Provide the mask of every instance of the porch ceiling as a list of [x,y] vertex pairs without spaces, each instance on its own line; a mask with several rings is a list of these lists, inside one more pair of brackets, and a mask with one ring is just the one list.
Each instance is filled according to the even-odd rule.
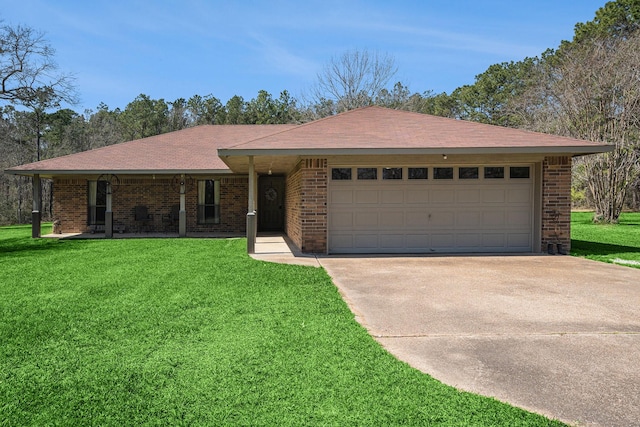
[[[257,174],[268,174],[270,170],[272,174],[286,174],[294,168],[300,160],[300,155],[256,155],[254,158],[254,167]],[[234,173],[245,174],[249,172],[249,156],[221,156],[221,158],[229,167]]]

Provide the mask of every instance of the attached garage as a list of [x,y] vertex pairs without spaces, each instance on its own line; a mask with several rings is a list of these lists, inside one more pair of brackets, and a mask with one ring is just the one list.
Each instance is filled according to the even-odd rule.
[[328,203],[328,248],[330,253],[405,253],[500,252],[532,252],[537,238],[535,231],[535,168],[534,164],[470,165],[440,165],[433,166],[395,167],[333,166],[329,168]]

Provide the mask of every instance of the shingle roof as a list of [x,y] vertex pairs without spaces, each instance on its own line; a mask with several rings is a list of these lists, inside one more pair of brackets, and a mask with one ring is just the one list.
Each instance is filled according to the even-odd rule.
[[585,148],[592,147],[598,150],[603,144],[595,143],[564,137],[435,116],[372,106],[346,112],[341,114],[301,125],[276,134],[268,135],[228,147],[225,151],[230,153],[234,150],[261,150],[348,149],[418,149],[485,148],[562,147]]
[[141,173],[152,173],[178,171],[188,172],[193,171],[225,171],[229,169],[218,156],[217,150],[222,147],[253,139],[290,128],[295,125],[203,125],[195,127],[109,146],[11,168],[10,172],[70,173],[130,172]]
[[301,125],[205,125],[11,168],[7,172],[27,175],[38,173],[44,176],[68,174],[115,172],[120,173],[205,173],[237,171],[246,172],[248,155],[263,156],[272,165],[277,158],[293,161],[301,155],[364,154],[495,153],[542,153],[585,154],[610,151],[613,147],[604,144],[551,135],[372,106],[347,112]]

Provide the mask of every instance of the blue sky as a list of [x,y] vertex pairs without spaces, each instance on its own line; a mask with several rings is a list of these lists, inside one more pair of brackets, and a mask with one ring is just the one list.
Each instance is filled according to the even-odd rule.
[[0,19],[11,25],[21,24],[43,31],[54,48],[60,69],[74,74],[81,101],[75,110],[95,109],[101,101],[111,108],[123,108],[141,92],[155,99],[163,98],[167,101],[199,95],[212,94],[224,103],[235,94],[250,100],[263,88],[276,97],[285,89],[298,98],[308,91],[322,68],[332,57],[353,49],[376,51],[394,56],[398,71],[394,79],[408,86],[412,92],[450,92],[460,86],[473,83],[474,77],[492,64],[535,56],[572,37],[575,23],[592,20],[596,12],[607,0],[468,0],[378,1],[350,0],[293,1],[135,0],[0,0]]

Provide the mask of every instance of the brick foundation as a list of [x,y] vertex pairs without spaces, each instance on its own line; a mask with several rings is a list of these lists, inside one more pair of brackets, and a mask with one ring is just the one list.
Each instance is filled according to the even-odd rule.
[[549,243],[554,244],[561,244],[566,251],[570,251],[571,243],[570,229],[571,211],[571,158],[567,156],[560,156],[556,157],[545,157],[542,168],[542,210],[541,251],[546,252]]
[[[170,185],[171,180],[167,176],[154,179],[144,179],[133,177],[121,177],[119,187],[112,196],[113,218],[114,226],[124,226],[125,232],[151,231],[166,232],[178,232],[178,221],[170,221],[171,206],[180,204],[180,196]],[[220,211],[221,219],[219,224],[197,224],[197,192],[194,187],[186,196],[187,232],[221,232],[244,233],[246,228],[246,201],[248,197],[248,177],[222,177],[220,188]],[[54,220],[57,224],[56,232],[89,232],[89,227],[87,223],[88,185],[86,179],[54,179]],[[135,206],[146,206],[152,218],[144,224],[135,220]]]

